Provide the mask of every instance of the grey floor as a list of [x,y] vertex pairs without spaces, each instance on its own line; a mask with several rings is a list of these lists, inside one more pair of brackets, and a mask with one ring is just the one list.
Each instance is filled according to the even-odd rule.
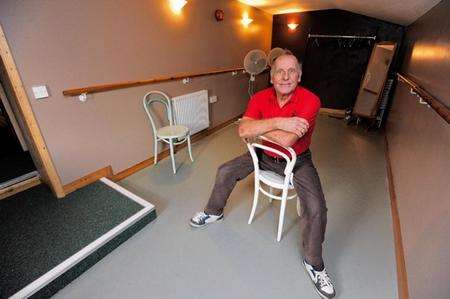
[[[120,182],[125,187],[153,203],[157,209],[157,219],[57,294],[61,298],[318,298],[300,264],[300,236],[294,201],[288,203],[283,237],[280,243],[275,242],[279,204],[261,200],[254,222],[248,226],[247,221],[250,212],[253,189],[251,176],[238,184],[228,201],[224,221],[202,229],[193,229],[188,226],[188,220],[197,211],[202,209],[208,198],[218,165],[247,150],[237,135],[235,124],[193,145],[195,163],[191,164],[184,149],[177,153],[178,173],[172,176],[170,161],[166,158],[156,166],[145,169]],[[312,147],[313,157],[321,177],[329,211],[324,253],[325,263],[335,282],[338,298],[397,298],[397,290],[391,216],[386,180],[383,136],[378,133],[367,133],[361,128],[347,127],[343,121],[320,115]]]

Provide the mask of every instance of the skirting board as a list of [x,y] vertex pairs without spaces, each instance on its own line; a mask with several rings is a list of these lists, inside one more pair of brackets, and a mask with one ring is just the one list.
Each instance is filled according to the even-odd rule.
[[408,299],[409,297],[408,285],[406,268],[404,252],[399,215],[394,183],[390,159],[388,140],[386,133],[385,134],[385,157],[386,161],[387,173],[388,184],[391,202],[391,212],[393,224],[393,229],[395,249],[396,259],[397,273],[398,295],[399,299]]
[[336,109],[324,108],[320,108],[320,109],[319,113],[322,114],[331,116],[339,118],[345,118],[345,110]]
[[63,189],[66,195],[74,191],[92,183],[98,180],[103,177],[111,177],[112,175],[112,170],[111,166],[107,166],[94,172],[63,186]]
[[14,299],[21,298],[27,298],[32,296],[39,297],[48,297],[69,283],[125,241],[141,228],[151,221],[156,218],[156,211],[154,205],[148,202],[106,178],[100,178],[102,182],[131,199],[143,207],[143,208],[123,222],[114,227],[103,235],[37,279],[10,297]]

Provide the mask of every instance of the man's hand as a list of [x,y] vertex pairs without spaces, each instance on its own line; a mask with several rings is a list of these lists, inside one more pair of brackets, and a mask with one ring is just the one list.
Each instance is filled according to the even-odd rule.
[[309,124],[307,120],[303,118],[297,117],[291,117],[289,118],[277,118],[277,127],[282,130],[296,134],[299,138],[303,136],[308,130],[309,128]]

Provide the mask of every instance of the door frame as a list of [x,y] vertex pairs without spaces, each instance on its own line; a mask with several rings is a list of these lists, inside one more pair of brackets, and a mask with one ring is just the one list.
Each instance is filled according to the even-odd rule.
[[66,195],[64,189],[53,162],[50,154],[46,145],[31,107],[30,101],[25,90],[5,35],[1,23],[0,26],[0,63],[2,63],[6,71],[6,75],[10,82],[4,82],[5,85],[9,83],[13,94],[8,100],[14,103],[18,108],[18,113],[17,117],[21,118],[27,132],[23,132],[30,138],[27,138],[29,150],[35,160],[35,163],[42,180],[49,185],[56,197],[61,198]]

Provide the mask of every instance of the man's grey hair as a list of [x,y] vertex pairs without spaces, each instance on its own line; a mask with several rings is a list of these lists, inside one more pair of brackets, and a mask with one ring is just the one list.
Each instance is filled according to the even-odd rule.
[[275,64],[275,63],[278,58],[282,56],[291,56],[295,59],[298,73],[301,74],[302,70],[302,64],[297,58],[290,50],[286,49],[284,49],[284,52],[280,54],[277,58],[274,59],[270,72],[270,75],[272,78],[276,71]]

